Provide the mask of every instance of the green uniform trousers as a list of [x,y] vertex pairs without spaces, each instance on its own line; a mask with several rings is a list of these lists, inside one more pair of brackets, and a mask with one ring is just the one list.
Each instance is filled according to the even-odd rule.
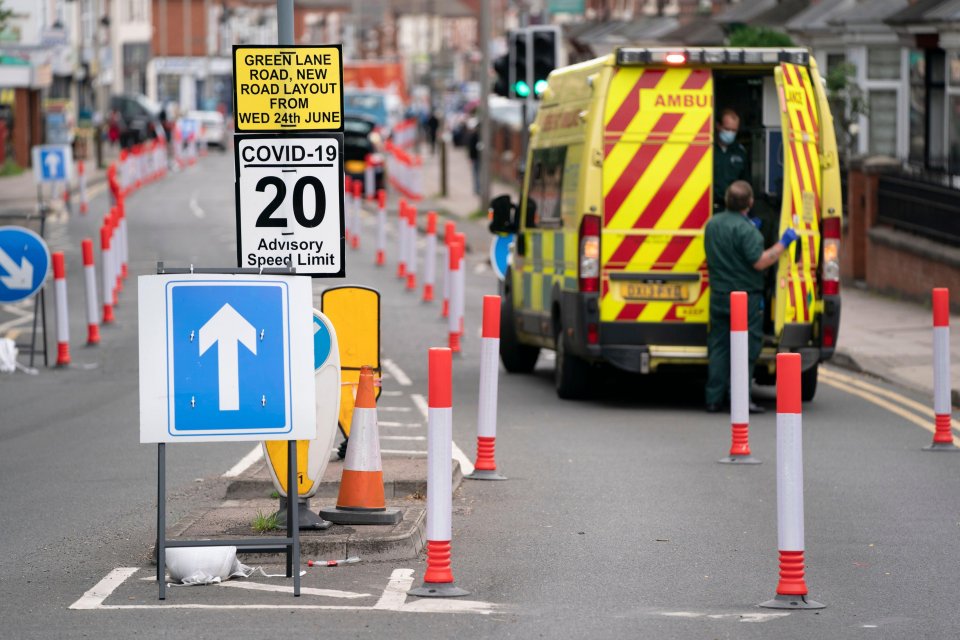
[[[706,405],[721,404],[729,400],[730,372],[730,306],[729,293],[719,295],[715,292],[711,292],[710,307],[710,326],[708,336],[708,378],[705,391]],[[751,292],[748,296],[748,357],[750,374],[748,379],[752,379],[753,371],[762,347],[763,308],[763,294]]]

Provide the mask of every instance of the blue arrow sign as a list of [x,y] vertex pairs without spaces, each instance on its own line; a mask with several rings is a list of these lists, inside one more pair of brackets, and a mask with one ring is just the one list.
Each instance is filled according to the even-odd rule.
[[69,180],[72,166],[72,151],[68,145],[37,145],[32,148],[32,160],[35,180],[38,184],[48,182],[61,182]]
[[289,361],[289,339],[287,294],[285,283],[262,283],[177,282],[168,282],[168,334],[169,404],[168,427],[171,433],[188,431],[239,431],[274,435],[290,430],[291,404]]
[[491,264],[499,279],[504,280],[508,266],[509,254],[510,248],[515,238],[514,234],[508,234],[506,235],[497,235],[492,239],[490,249],[490,258]]
[[313,319],[314,343],[314,368],[317,372],[326,363],[330,355],[332,341],[330,333],[326,325],[314,314]]
[[43,285],[47,276],[51,259],[49,251],[43,239],[31,230],[22,227],[6,226],[0,228],[0,302],[14,302],[33,296]]

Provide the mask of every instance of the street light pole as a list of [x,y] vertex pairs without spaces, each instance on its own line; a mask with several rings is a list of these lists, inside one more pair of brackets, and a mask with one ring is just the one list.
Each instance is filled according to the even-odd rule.
[[294,0],[277,0],[278,22],[278,44],[282,46],[287,46],[294,45]]
[[491,127],[489,108],[490,84],[488,76],[491,62],[490,57],[491,8],[492,2],[482,1],[480,5],[480,31],[479,35],[481,52],[480,85],[481,118],[480,127],[480,181],[479,206],[481,210],[486,211],[490,198],[492,160]]

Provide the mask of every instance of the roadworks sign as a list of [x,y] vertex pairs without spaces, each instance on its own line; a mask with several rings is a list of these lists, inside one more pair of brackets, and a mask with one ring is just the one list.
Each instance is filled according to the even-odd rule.
[[340,45],[286,47],[266,46],[234,46],[234,83],[235,129],[242,132],[262,131],[341,131],[343,106],[342,79],[342,53]]

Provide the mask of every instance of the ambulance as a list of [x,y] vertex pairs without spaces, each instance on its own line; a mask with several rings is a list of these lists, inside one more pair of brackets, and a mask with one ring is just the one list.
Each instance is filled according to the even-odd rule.
[[832,356],[837,341],[840,315],[839,256],[842,209],[840,170],[833,122],[822,78],[809,50],[798,48],[622,48],[607,56],[553,71],[533,124],[519,204],[502,195],[491,202],[491,232],[515,235],[503,288],[500,357],[509,372],[531,372],[542,348],[555,350],[555,386],[560,398],[588,396],[594,367],[603,363],[631,372],[648,373],[669,368],[706,365],[710,286],[703,241],[704,228],[714,211],[713,159],[716,122],[723,109],[734,109],[740,117],[739,142],[748,150],[748,178],[756,195],[753,210],[768,248],[791,226],[800,237],[768,272],[764,306],[764,345],[754,376],[761,384],[775,381],[775,355],[791,351],[802,355],[804,400],[814,398],[819,364]]

